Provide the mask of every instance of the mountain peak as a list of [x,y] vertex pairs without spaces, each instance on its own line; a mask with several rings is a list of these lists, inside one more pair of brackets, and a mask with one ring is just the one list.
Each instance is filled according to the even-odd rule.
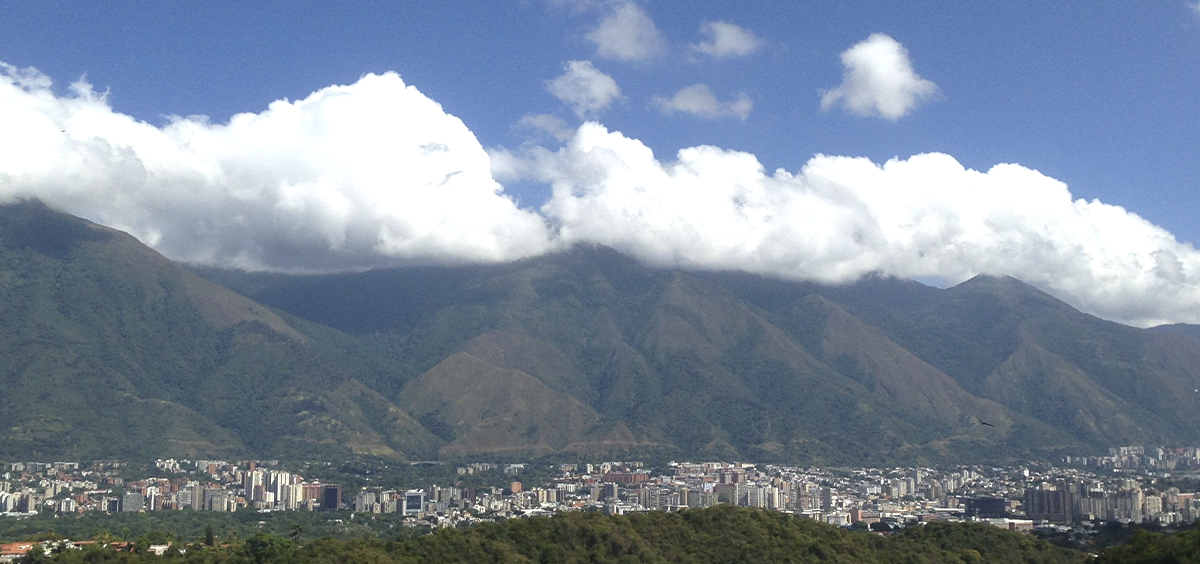
[[70,252],[79,242],[104,241],[112,237],[112,231],[77,217],[55,211],[39,200],[31,199],[8,204],[0,204],[0,248],[19,249],[27,249],[52,258],[65,259]]
[[1008,275],[993,275],[981,274],[946,290],[950,295],[959,296],[984,294],[989,295],[997,299],[1002,303],[1012,306],[1020,305],[1074,310],[1074,308],[1062,301],[1030,284]]

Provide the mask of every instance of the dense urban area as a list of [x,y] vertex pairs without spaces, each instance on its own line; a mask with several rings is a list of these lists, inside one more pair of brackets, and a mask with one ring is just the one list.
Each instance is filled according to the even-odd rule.
[[[554,465],[534,484],[519,481],[530,464],[469,463],[454,466],[454,474],[462,478],[490,472],[514,478],[502,485],[464,487],[462,479],[441,483],[412,483],[396,487],[364,485],[351,490],[338,483],[306,478],[275,461],[161,460],[140,470],[122,461],[5,463],[0,489],[0,512],[9,517],[51,512],[70,514],[94,511],[111,513],[192,510],[230,512],[249,507],[261,512],[350,510],[360,513],[405,515],[415,524],[444,527],[562,511],[596,510],[612,514],[657,510],[708,507],[723,503],[786,512],[836,525],[883,523],[892,527],[932,520],[982,520],[1004,528],[1019,529],[1097,521],[1183,523],[1200,519],[1200,497],[1187,486],[1200,478],[1200,452],[1198,448],[1124,447],[1111,449],[1108,456],[1065,458],[1060,466],[1033,463],[1009,467],[819,469],[735,462],[672,462],[654,470],[636,461]],[[308,468],[330,467],[329,463],[307,463]]]
[[[205,546],[214,544],[212,519],[223,513],[256,522],[259,532],[272,517],[313,515],[306,523],[384,522],[398,531],[423,532],[567,512],[633,516],[648,512],[740,506],[788,514],[843,528],[889,533],[935,522],[975,522],[1047,538],[1072,539],[1065,546],[1086,547],[1090,536],[1119,524],[1167,528],[1185,526],[1200,518],[1200,448],[1129,447],[1111,448],[1107,456],[1065,458],[1058,464],[1035,462],[1005,467],[960,466],[951,468],[809,468],[740,462],[671,462],[654,465],[637,462],[563,463],[476,463],[365,461],[343,463],[158,459],[151,464],[122,461],[61,462],[12,462],[0,464],[0,512],[8,523],[42,519],[41,523],[65,524],[64,518],[94,516],[119,528],[123,516],[193,515],[209,521]],[[0,544],[0,562],[29,561],[30,550],[57,551],[100,544],[151,554],[187,551],[187,535],[139,534],[146,546],[136,549],[126,526],[123,537],[104,531],[74,540],[53,534]],[[293,540],[303,527],[290,517]],[[239,542],[235,531],[216,542]]]

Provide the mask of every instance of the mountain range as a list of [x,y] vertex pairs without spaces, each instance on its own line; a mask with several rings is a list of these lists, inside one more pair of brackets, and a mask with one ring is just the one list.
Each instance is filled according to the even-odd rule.
[[843,286],[775,280],[737,272],[696,272],[649,268],[607,247],[584,247],[507,264],[408,267],[313,277],[192,268],[170,261],[124,233],[53,211],[36,201],[0,207],[0,458],[335,457],[357,454],[402,459],[572,459],[600,457],[722,459],[853,465],[980,463],[1094,452],[1119,444],[1200,444],[1200,333],[1194,325],[1140,329],[1100,320],[1014,278],[980,276],[945,290],[906,280],[874,278]]

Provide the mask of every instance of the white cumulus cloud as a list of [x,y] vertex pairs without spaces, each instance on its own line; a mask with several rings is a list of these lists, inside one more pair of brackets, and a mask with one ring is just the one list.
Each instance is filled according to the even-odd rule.
[[816,156],[797,172],[766,172],[754,155],[707,146],[685,148],[671,161],[660,161],[644,143],[588,122],[559,151],[531,150],[522,155],[526,176],[551,184],[554,194],[541,211],[557,228],[563,243],[601,243],[655,265],[705,269],[743,270],[776,277],[844,284],[870,274],[906,277],[937,277],[956,283],[977,274],[1012,275],[1049,291],[1084,310],[1107,318],[1143,326],[1168,321],[1200,321],[1200,253],[1164,230],[1117,206],[1073,199],[1064,183],[1016,164],[1000,164],[987,171],[968,170],[947,154],[924,154],[879,164],[858,157]]
[[740,93],[732,100],[728,102],[720,102],[706,84],[696,84],[682,89],[670,98],[656,97],[652,100],[652,104],[658,107],[664,113],[669,114],[678,112],[689,114],[704,118],[711,118],[734,117],[741,120],[746,120],[753,108],[753,102],[746,93]]
[[33,69],[0,68],[0,202],[36,197],[51,206],[126,231],[174,259],[203,264],[289,271],[315,271],[357,269],[410,262],[501,261],[545,252],[552,244],[543,217],[516,207],[490,175],[490,158],[467,127],[394,73],[365,76],[352,85],[326,87],[297,102],[276,101],[261,113],[236,114],[228,123],[214,124],[201,117],[178,118],[160,128],[117,112],[86,83],[77,82],[65,96],[52,92],[50,80]]
[[840,54],[844,69],[843,82],[834,89],[822,92],[821,107],[824,112],[837,105],[859,116],[876,116],[891,120],[896,120],[906,115],[922,103],[937,95],[939,90],[936,84],[919,76],[913,68],[906,49],[898,41],[885,34],[877,33]]
[[639,5],[631,1],[614,3],[601,18],[596,28],[585,36],[597,47],[597,57],[627,61],[648,61],[660,56],[666,51],[666,43],[648,13]]
[[591,61],[570,61],[563,67],[565,73],[546,83],[547,91],[570,106],[580,119],[594,117],[622,96],[620,88],[612,77],[595,68]]
[[762,48],[767,43],[749,30],[735,24],[720,21],[706,23],[700,29],[700,34],[706,37],[701,42],[689,45],[689,51],[710,56],[719,59],[749,56]]

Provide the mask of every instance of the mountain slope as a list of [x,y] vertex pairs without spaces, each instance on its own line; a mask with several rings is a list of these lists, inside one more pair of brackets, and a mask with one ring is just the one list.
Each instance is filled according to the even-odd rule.
[[[311,450],[345,452],[345,443],[365,451],[397,447],[381,437],[360,446],[337,429],[380,425],[330,408],[337,386],[351,377],[342,359],[317,353],[308,337],[271,310],[204,279],[158,255],[127,235],[55,212],[34,201],[0,207],[0,386],[5,392],[0,400],[0,456],[79,457],[229,456],[252,453],[271,454]],[[301,423],[312,420],[315,412],[320,423],[306,429]]]
[[[945,291],[899,280],[873,279],[840,288],[772,280],[736,273],[690,273],[648,269],[607,248],[580,248],[563,254],[489,266],[400,269],[330,277],[259,277],[251,295],[285,311],[304,314],[355,334],[392,342],[404,354],[410,379],[463,350],[493,365],[521,371],[593,408],[607,425],[626,424],[644,439],[698,455],[815,461],[852,460],[950,460],[990,453],[1003,457],[1105,447],[1131,441],[1194,442],[1200,429],[1194,396],[1182,392],[1197,381],[1200,347],[1172,335],[1159,335],[1093,318],[1013,278],[979,277]],[[345,303],[338,288],[343,283],[363,303],[376,296],[372,324],[365,325],[324,308],[312,296],[332,293],[332,303]]]
[[465,353],[458,353],[448,358],[408,384],[401,395],[409,411],[435,428],[446,429],[446,438],[454,439],[440,449],[440,453],[445,456],[489,454],[510,457],[536,457],[558,452],[593,428],[600,420],[599,414],[569,395],[551,389],[537,379],[521,371],[496,367]]
[[821,296],[810,295],[797,304],[803,311],[796,314],[814,316],[824,321],[824,329],[819,349],[844,373],[858,376],[862,383],[882,398],[931,414],[950,422],[973,423],[975,418],[987,420],[1002,430],[1011,425],[1011,416],[998,403],[974,397],[949,376],[897,345],[880,331],[857,319],[843,308]]
[[1088,451],[1136,441],[1194,445],[1200,432],[1200,344],[1182,335],[1126,327],[1089,316],[1013,278],[979,277],[944,291],[908,281],[874,279],[839,287],[764,279],[743,273],[702,273],[650,269],[607,248],[583,248],[507,264],[405,268],[326,276],[287,276],[203,270],[204,280],[123,234],[28,202],[0,209],[0,456],[73,457],[233,456],[324,457],[356,453],[407,459],[627,456],[745,459],[813,464],[923,464],[985,462]]

